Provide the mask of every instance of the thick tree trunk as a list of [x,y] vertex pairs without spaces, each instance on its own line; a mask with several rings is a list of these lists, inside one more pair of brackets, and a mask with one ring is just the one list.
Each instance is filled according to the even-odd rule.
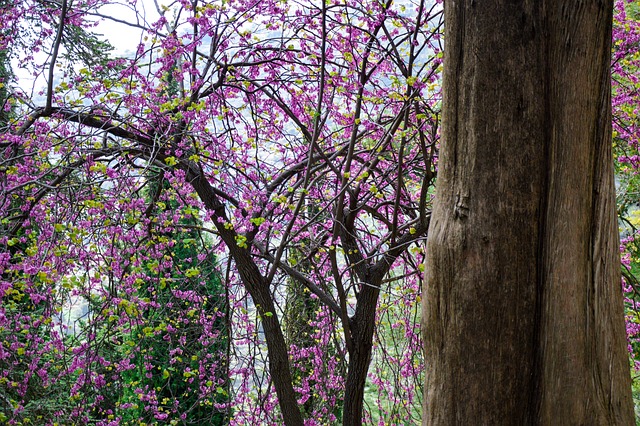
[[615,209],[610,130],[611,121],[609,68],[612,12],[612,0],[454,0],[445,1],[446,56],[445,61],[442,146],[439,166],[437,198],[429,231],[427,269],[423,311],[426,369],[424,425],[579,425],[632,425],[633,419],[628,359],[626,354]]

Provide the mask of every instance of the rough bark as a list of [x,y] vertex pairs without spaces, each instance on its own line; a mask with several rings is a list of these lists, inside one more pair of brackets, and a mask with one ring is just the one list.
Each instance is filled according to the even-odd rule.
[[442,143],[438,179],[438,191],[429,233],[423,313],[426,366],[424,425],[567,425],[632,425],[633,419],[629,369],[625,343],[611,149],[610,76],[609,72],[612,8],[612,0],[485,0],[450,0],[445,3],[446,53],[445,57]]

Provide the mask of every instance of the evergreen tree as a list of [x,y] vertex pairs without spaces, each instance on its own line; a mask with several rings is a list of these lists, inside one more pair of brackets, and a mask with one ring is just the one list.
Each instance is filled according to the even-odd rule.
[[7,49],[4,50],[0,50],[0,129],[3,129],[7,125],[10,118],[12,109],[9,100],[10,94],[9,85],[13,76]]

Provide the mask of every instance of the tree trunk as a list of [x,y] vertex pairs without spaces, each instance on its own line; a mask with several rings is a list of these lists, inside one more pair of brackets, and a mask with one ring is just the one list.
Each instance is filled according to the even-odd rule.
[[[293,385],[287,345],[282,330],[269,286],[255,263],[252,259],[249,250],[241,248],[235,243],[235,232],[223,226],[226,220],[214,222],[220,236],[224,240],[235,263],[239,274],[245,287],[251,296],[261,320],[268,351],[268,368],[275,389],[285,426],[303,426],[304,423]],[[209,211],[215,213],[214,217],[226,219],[224,207],[220,202],[207,179],[203,175],[189,170],[193,175],[187,175],[197,193]]]
[[288,346],[285,341],[273,301],[267,285],[262,282],[259,287],[244,281],[247,289],[251,295],[260,316],[267,345],[269,373],[278,397],[278,402],[282,413],[284,425],[289,426],[302,426],[304,423],[294,390],[288,353]]
[[610,63],[612,0],[576,0],[450,0],[445,3],[446,54],[445,59],[442,144],[438,178],[438,191],[429,233],[423,314],[426,366],[424,425],[567,425],[633,425],[629,367],[625,344],[611,148]]
[[375,327],[375,317],[381,282],[381,278],[363,285],[358,298],[355,315],[351,320],[352,348],[349,354],[349,362],[345,390],[343,418],[343,426],[358,426],[362,424],[364,401],[364,393],[369,365],[371,361],[373,338]]

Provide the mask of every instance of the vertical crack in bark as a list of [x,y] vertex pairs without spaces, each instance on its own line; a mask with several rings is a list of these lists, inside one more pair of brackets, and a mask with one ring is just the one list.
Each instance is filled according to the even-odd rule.
[[[461,112],[459,106],[459,84],[447,84],[449,88],[454,87],[456,92],[447,97],[447,101],[454,103],[454,111],[456,111],[454,126],[454,136],[453,140],[454,146],[452,150],[453,154],[452,171],[453,169],[452,182],[455,186],[458,179],[458,162],[460,158],[459,147],[460,130],[463,125],[461,125]],[[464,25],[460,25],[458,29],[457,51],[455,53],[455,68],[455,72],[454,77],[457,82],[463,74],[464,55],[464,42],[466,29]],[[447,7],[456,7],[455,14],[460,16],[461,22],[464,22],[465,5],[463,1],[453,2],[451,6],[445,1],[445,14]],[[448,60],[445,58],[446,62],[450,62],[454,59]],[[454,57],[452,51],[452,58]]]
[[[535,297],[535,307],[531,348],[533,357],[531,371],[529,395],[530,395],[527,418],[529,424],[536,424],[541,408],[544,381],[541,374],[544,355],[543,328],[543,317],[547,258],[548,254],[546,249],[547,233],[547,221],[549,205],[551,170],[547,167],[543,166],[539,210],[537,244],[536,254],[537,270]],[[545,40],[538,53],[544,69],[543,84],[544,116],[544,123],[543,164],[550,165],[552,156],[552,119],[550,54],[548,42],[549,36],[548,22],[546,16],[546,2],[542,2],[541,6],[537,10],[537,28],[542,34],[541,39]]]

